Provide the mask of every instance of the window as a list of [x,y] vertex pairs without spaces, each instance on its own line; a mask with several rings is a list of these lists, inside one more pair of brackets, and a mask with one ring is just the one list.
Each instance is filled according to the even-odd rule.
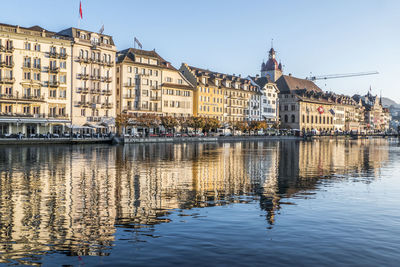
[[34,49],[36,51],[40,51],[40,44],[35,44]]
[[295,115],[291,115],[291,122],[294,123],[295,123]]
[[25,50],[31,50],[31,44],[29,43],[25,43]]
[[132,67],[130,65],[128,68],[128,73],[132,73]]
[[138,68],[136,66],[134,69],[135,74],[138,74]]
[[285,123],[289,122],[288,121],[288,115],[285,115],[284,119],[285,117],[284,121],[285,119]]

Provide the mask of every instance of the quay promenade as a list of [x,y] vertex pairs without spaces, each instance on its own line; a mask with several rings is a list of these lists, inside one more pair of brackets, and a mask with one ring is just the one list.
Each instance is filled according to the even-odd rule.
[[253,141],[268,141],[277,140],[275,141],[283,140],[303,140],[307,141],[327,139],[335,140],[344,139],[368,139],[377,138],[396,137],[398,136],[380,135],[359,136],[341,135],[312,136],[304,137],[290,135],[272,136],[255,136],[220,136],[198,137],[128,137],[122,138],[105,136],[103,137],[67,138],[69,137],[49,138],[24,138],[20,139],[16,138],[0,138],[0,145],[37,145],[68,144],[72,145],[77,144],[97,144],[101,143],[106,144],[129,144],[152,143],[191,143],[196,142],[200,143],[213,142],[230,142]]

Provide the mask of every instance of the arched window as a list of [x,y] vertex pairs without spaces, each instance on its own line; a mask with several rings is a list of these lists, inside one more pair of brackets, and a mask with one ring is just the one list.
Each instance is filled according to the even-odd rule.
[[288,121],[288,115],[285,115],[285,123],[289,122]]
[[325,117],[323,117],[323,124],[325,124]]
[[291,122],[294,123],[295,123],[295,115],[291,115]]
[[320,114],[319,121],[320,125],[322,121],[322,116]]
[[307,123],[309,123],[309,115],[307,115]]
[[311,116],[311,123],[314,123],[314,116]]
[[81,49],[80,52],[79,56],[80,54],[80,58],[84,58],[82,57],[84,56],[83,49]]
[[305,123],[305,115],[302,115],[302,122]]

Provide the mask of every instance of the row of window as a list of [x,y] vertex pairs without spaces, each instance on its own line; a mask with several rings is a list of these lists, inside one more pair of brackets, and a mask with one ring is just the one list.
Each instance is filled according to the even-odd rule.
[[216,107],[214,106],[210,109],[210,106],[201,106],[201,104],[199,107],[199,111],[206,112],[210,112],[211,109],[212,112],[223,112],[223,111],[222,107]]
[[[22,107],[22,113],[25,114],[40,114],[40,106],[36,106],[24,105]],[[60,115],[65,116],[66,112],[66,108],[64,107],[49,107],[48,114],[49,116],[53,116]],[[0,112],[5,113],[13,113],[14,108],[12,104],[0,104]]]
[[191,91],[183,90],[185,91],[181,90],[167,89],[163,89],[163,93],[167,95],[185,96],[189,97],[190,95],[191,97]]
[[[210,102],[210,98],[211,100],[210,96],[200,96],[200,101],[205,102],[211,103]],[[214,104],[215,103],[223,103],[223,102],[222,98],[214,97],[212,99]]]
[[[99,52],[93,52],[91,53],[91,57],[90,59],[98,61],[102,61],[101,60],[106,63],[112,63],[112,56],[109,54],[103,54]],[[79,52],[79,58],[84,59],[89,59],[89,52],[90,51],[81,49]]]
[[164,107],[179,108],[191,108],[191,102],[187,101],[175,101],[171,100],[173,101],[164,101],[164,104],[163,102]]
[[[128,66],[127,68],[127,72],[130,73],[139,74],[140,71],[140,73],[140,74],[145,75],[154,76],[158,77],[160,71],[156,70],[142,68],[139,70],[139,68],[137,67]],[[117,73],[119,73],[119,68],[117,68]]]
[[[98,117],[99,115],[100,114],[98,109],[91,109],[91,113],[88,112],[88,115],[91,114],[91,116],[95,116]],[[86,115],[87,113],[85,108],[82,108],[81,111],[81,116],[86,117]],[[109,112],[110,111],[106,110],[105,109],[104,114],[105,117],[109,117]]]

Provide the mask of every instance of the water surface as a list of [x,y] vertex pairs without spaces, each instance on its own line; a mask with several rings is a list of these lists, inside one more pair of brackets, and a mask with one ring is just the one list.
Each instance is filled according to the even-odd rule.
[[317,265],[400,266],[400,177],[400,147],[397,140],[373,139],[369,140],[303,142],[290,141],[190,144],[138,144],[122,146],[95,145],[57,146],[0,147],[0,264],[59,265],[194,265],[270,265],[274,266],[301,265]]

